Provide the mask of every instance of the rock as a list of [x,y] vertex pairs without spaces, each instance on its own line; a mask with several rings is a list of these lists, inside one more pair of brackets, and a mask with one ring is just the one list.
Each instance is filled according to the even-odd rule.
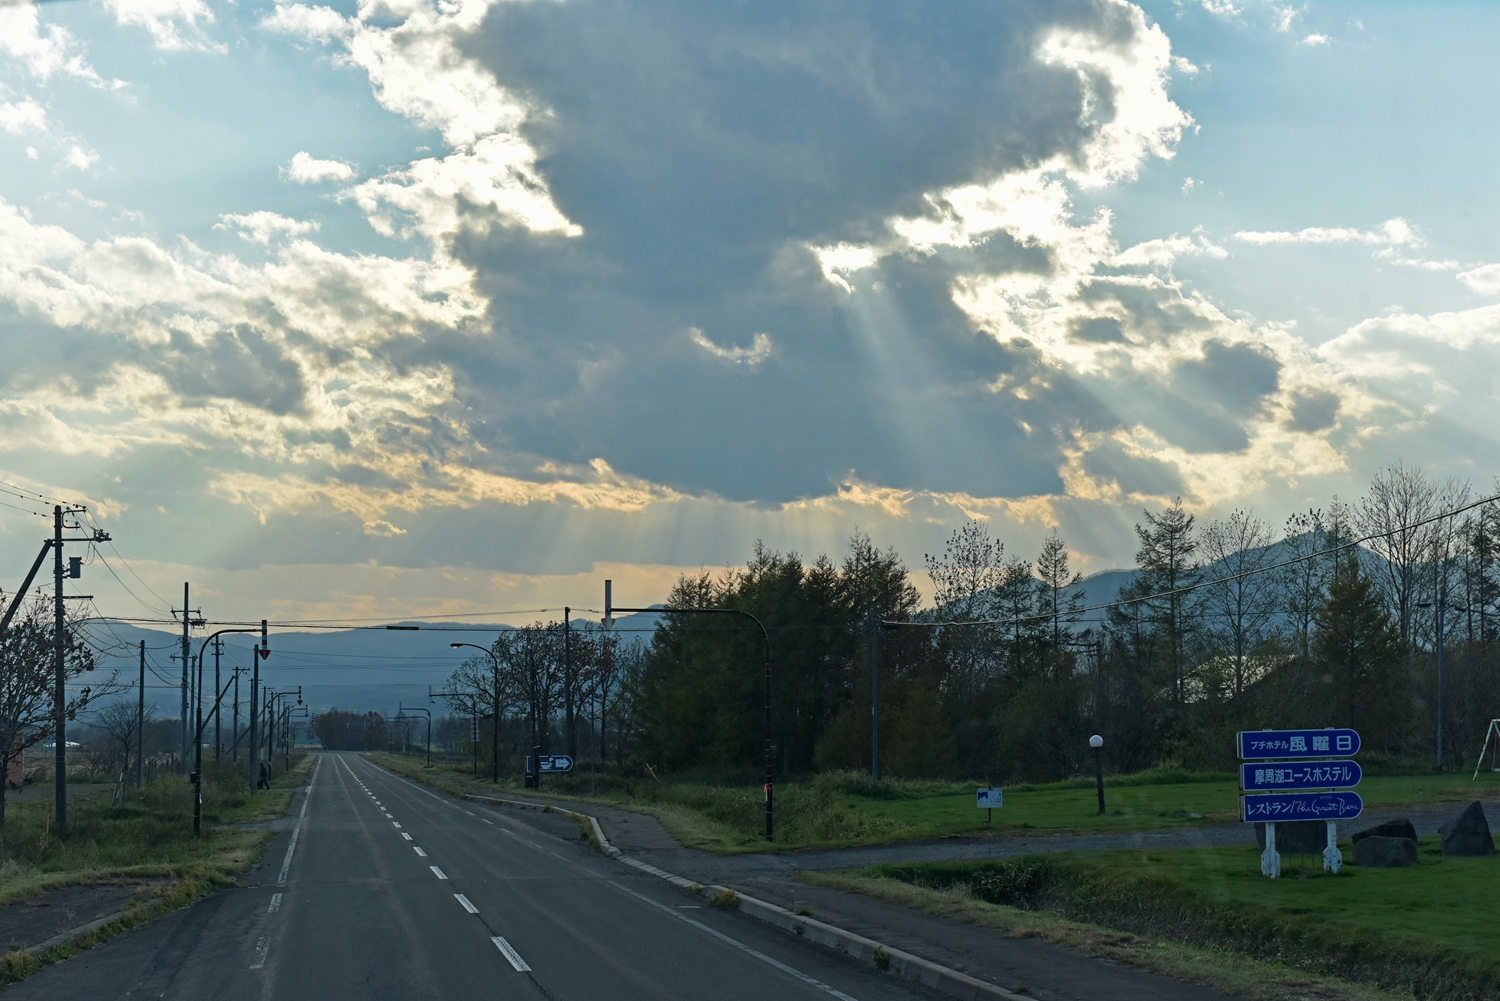
[[[1314,820],[1281,822],[1276,823],[1276,848],[1279,853],[1297,855],[1321,854],[1326,846],[1327,840],[1327,821]],[[1258,846],[1263,852],[1265,848],[1265,824],[1258,822],[1255,826]]]
[[1371,868],[1416,866],[1418,861],[1416,840],[1412,839],[1360,832],[1363,836],[1354,843],[1354,861],[1357,866]]
[[1357,845],[1365,838],[1372,837],[1398,838],[1416,841],[1417,835],[1414,826],[1408,819],[1403,818],[1398,820],[1390,821],[1362,830],[1353,834],[1351,838],[1352,844]]
[[1444,824],[1439,828],[1442,844],[1442,854],[1446,856],[1476,856],[1494,854],[1496,849],[1482,805],[1479,801],[1474,801],[1456,818]]

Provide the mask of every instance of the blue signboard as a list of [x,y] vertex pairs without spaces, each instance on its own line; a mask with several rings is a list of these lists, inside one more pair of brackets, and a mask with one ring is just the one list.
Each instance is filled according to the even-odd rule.
[[1263,762],[1243,763],[1240,767],[1240,788],[1247,792],[1322,789],[1347,789],[1358,785],[1362,776],[1361,766],[1353,760],[1316,760],[1310,761]]
[[1282,822],[1312,820],[1348,820],[1359,816],[1362,811],[1362,798],[1355,792],[1329,792],[1325,793],[1295,793],[1285,794],[1271,793],[1241,795],[1241,817],[1243,822]]
[[[574,763],[572,757],[565,755],[543,755],[539,757],[540,763],[540,772],[546,773],[551,772],[564,772],[572,770]],[[532,763],[532,758],[528,756],[527,760],[528,772]]]
[[1280,730],[1240,731],[1237,737],[1238,757],[1243,760],[1322,757],[1330,755],[1344,756],[1356,754],[1360,748],[1360,736],[1353,729],[1306,729],[1302,730]]

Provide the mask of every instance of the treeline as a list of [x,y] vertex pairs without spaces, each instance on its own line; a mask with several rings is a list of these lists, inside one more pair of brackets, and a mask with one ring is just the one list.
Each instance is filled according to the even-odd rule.
[[753,623],[738,616],[674,614],[669,609],[734,609],[754,615],[769,629],[773,659],[772,736],[776,766],[782,773],[871,766],[871,681],[879,685],[880,769],[886,775],[1041,781],[1071,776],[1090,766],[1087,737],[1100,732],[1114,771],[1162,765],[1223,768],[1233,763],[1233,732],[1257,727],[1354,726],[1364,734],[1367,759],[1431,763],[1438,748],[1436,648],[1440,615],[1445,636],[1444,763],[1472,762],[1500,693],[1500,511],[1487,504],[1444,518],[1472,501],[1469,486],[1398,465],[1380,473],[1360,501],[1294,514],[1277,528],[1246,510],[1203,525],[1178,504],[1145,513],[1135,529],[1137,571],[1105,608],[1084,611],[1083,582],[1070,568],[1067,544],[1054,531],[1031,558],[1009,553],[976,521],[954,532],[942,554],[923,557],[936,601],[924,610],[911,571],[897,554],[856,531],[841,561],[773,552],[759,545],[744,568],[679,578],[651,642],[641,645],[593,625],[543,623],[501,634],[488,656],[468,661],[451,683],[453,710],[471,719],[458,745],[487,762],[497,718],[505,767],[514,768],[534,737],[549,752],[600,749],[615,768],[755,774],[763,752],[762,636]]

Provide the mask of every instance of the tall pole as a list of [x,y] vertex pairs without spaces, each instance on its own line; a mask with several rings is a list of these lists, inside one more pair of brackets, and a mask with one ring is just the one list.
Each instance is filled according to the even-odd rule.
[[[222,640],[216,639],[214,644],[215,654],[214,691],[216,695],[215,710],[219,708],[220,693],[222,689],[222,684],[220,675],[221,667],[221,656],[223,647]],[[222,757],[221,715],[215,711],[215,763],[219,762]]]
[[67,808],[65,659],[64,564],[62,546],[63,508],[55,504],[54,511],[54,635],[55,789],[55,824],[59,834],[65,833]]
[[247,755],[249,781],[252,791],[259,788],[258,774],[259,748],[257,735],[258,707],[260,695],[259,688],[259,655],[254,658],[248,704]]
[[871,774],[872,780],[878,782],[880,777],[879,768],[878,691],[878,653],[879,613],[877,605],[871,607],[870,646],[871,693],[872,761]]
[[1444,768],[1444,631],[1446,614],[1446,581],[1442,580],[1440,586],[1437,607],[1437,702],[1436,761],[1439,772]]
[[138,748],[137,753],[136,788],[140,789],[143,785],[144,737],[144,696],[146,665],[145,650],[145,641],[141,640],[139,646],[139,693],[138,704],[137,737]]
[[238,749],[240,737],[239,725],[240,713],[239,677],[242,671],[240,667],[234,667],[234,686],[233,719],[232,731],[234,736],[233,750],[232,754],[233,762],[237,764],[238,760]]
[[576,757],[576,726],[574,696],[574,684],[572,668],[570,636],[570,608],[565,605],[563,626],[564,633],[565,714],[567,729],[567,753],[572,757]]
[[180,710],[181,728],[180,753],[180,770],[186,770],[188,751],[188,682],[190,670],[189,639],[190,614],[189,609],[189,582],[184,582],[183,633],[181,640],[181,653],[182,669]]

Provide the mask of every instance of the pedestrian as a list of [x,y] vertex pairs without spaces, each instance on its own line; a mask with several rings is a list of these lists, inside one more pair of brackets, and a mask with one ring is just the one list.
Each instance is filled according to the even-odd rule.
[[259,773],[259,779],[257,787],[258,790],[265,790],[269,789],[269,781],[267,767],[264,762],[260,764]]

